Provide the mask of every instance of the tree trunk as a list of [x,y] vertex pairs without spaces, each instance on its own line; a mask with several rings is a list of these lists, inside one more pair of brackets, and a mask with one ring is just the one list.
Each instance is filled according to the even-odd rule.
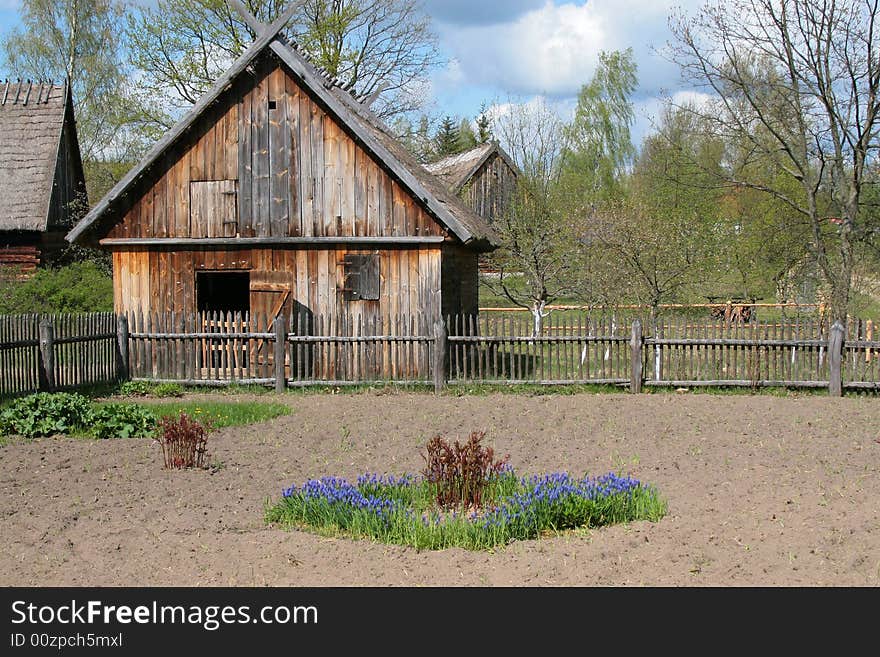
[[838,321],[846,327],[851,295],[853,264],[854,260],[854,246],[852,238],[852,221],[848,218],[844,218],[840,234],[840,245],[839,249],[840,261],[837,270],[834,274],[833,280],[829,281],[831,289],[830,308],[832,322]]
[[543,320],[546,315],[544,312],[546,305],[546,300],[534,300],[531,310],[533,318],[533,332],[532,337],[541,337],[543,330]]

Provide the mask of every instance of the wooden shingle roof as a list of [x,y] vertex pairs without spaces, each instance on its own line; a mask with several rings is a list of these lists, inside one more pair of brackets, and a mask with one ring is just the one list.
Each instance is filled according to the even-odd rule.
[[256,41],[234,62],[230,68],[194,106],[153,148],[136,167],[125,176],[67,235],[68,242],[80,239],[95,226],[103,224],[106,215],[118,216],[121,208],[132,202],[132,188],[162,161],[162,157],[249,67],[251,63],[267,51],[273,53],[345,130],[403,185],[406,190],[432,215],[465,245],[480,251],[491,250],[499,245],[499,238],[488,224],[449,190],[447,186],[421,166],[368,108],[316,68],[294,45],[288,43],[279,33],[291,16],[294,3],[271,25],[260,28]]
[[0,231],[46,231],[50,204],[68,96],[67,85],[26,81],[0,82]]

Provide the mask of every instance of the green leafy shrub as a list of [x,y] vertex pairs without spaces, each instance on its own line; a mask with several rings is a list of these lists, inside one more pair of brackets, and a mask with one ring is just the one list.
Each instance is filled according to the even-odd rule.
[[119,386],[119,394],[126,397],[137,396],[145,396],[151,393],[152,386],[149,382],[143,381],[126,381]]
[[11,276],[0,276],[0,314],[41,313],[69,313],[113,311],[113,297],[112,278],[93,261],[73,263],[62,267],[50,269],[38,269],[34,275],[23,281]]
[[89,400],[83,396],[75,393],[39,393],[18,399],[0,413],[0,434],[17,434],[27,437],[33,437],[67,433],[82,427],[89,423],[92,415]]
[[102,406],[93,411],[90,423],[90,433],[97,438],[103,439],[116,438],[149,437],[154,434],[157,422],[153,413],[144,407],[134,404],[118,404],[114,403]]
[[181,385],[176,383],[161,383],[156,385],[152,389],[152,394],[158,397],[181,397],[183,394],[183,389]]
[[182,411],[178,417],[166,416],[159,421],[159,441],[161,445],[165,467],[171,469],[198,468],[204,468],[207,462],[207,435],[210,430],[209,425],[199,422]]

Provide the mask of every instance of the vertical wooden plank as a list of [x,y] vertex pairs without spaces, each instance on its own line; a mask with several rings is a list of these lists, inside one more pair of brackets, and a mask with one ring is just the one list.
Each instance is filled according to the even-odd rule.
[[392,199],[393,205],[391,213],[391,217],[392,221],[390,234],[394,236],[401,236],[406,234],[406,205],[407,195],[395,181],[392,181]]
[[254,131],[252,124],[252,113],[253,91],[244,94],[239,104],[238,129],[238,186],[239,190],[238,199],[238,210],[239,233],[244,237],[254,236],[253,227],[253,154],[252,138]]
[[370,170],[369,159],[362,149],[356,147],[353,141],[347,138],[347,144],[352,162],[353,205],[352,210],[353,215],[350,235],[363,236],[368,235],[368,191]]
[[340,187],[338,183],[341,176],[339,169],[339,129],[331,117],[323,115],[323,157],[324,165],[322,177],[324,182],[323,189],[324,193],[322,215],[323,222],[321,235],[336,236],[338,232],[338,224],[341,220],[340,197]]
[[221,178],[228,180],[235,180],[239,179],[239,169],[238,165],[239,149],[239,113],[241,106],[240,102],[230,104],[225,116],[224,147],[224,168]]
[[301,120],[299,90],[296,84],[290,76],[285,74],[285,99],[287,106],[287,119],[288,123],[287,134],[289,149],[289,173],[288,180],[289,184],[288,197],[289,222],[287,234],[291,236],[299,236],[303,234],[302,223],[301,190],[302,183],[301,179],[302,169],[301,161],[302,153],[302,139],[300,127]]
[[314,103],[309,100],[310,116],[310,128],[312,167],[312,218],[312,235],[319,236],[326,236],[324,216],[325,207],[324,196],[325,167],[324,156],[324,130],[323,111]]
[[259,70],[259,80],[252,93],[252,128],[251,137],[253,180],[253,230],[255,236],[264,237],[270,236],[269,210],[271,194],[270,187],[269,136],[268,105],[268,95],[269,77],[267,68],[264,63]]
[[311,103],[306,93],[298,93],[299,119],[299,136],[298,151],[300,163],[300,169],[298,178],[301,216],[300,221],[301,229],[300,234],[307,236],[314,236],[313,212],[314,192],[314,178],[312,148],[311,119]]
[[842,374],[841,369],[844,338],[845,331],[843,325],[837,320],[832,327],[829,335],[828,346],[829,378],[829,396],[836,397],[842,396]]
[[364,234],[370,236],[376,236],[381,235],[379,228],[380,217],[381,173],[377,165],[370,159],[365,157],[364,161],[366,172],[366,221]]
[[341,174],[340,207],[342,219],[342,234],[348,236],[362,234],[357,227],[357,223],[363,219],[363,211],[358,212],[359,198],[361,206],[363,202],[363,191],[361,186],[365,172],[357,165],[362,163],[357,155],[357,149],[352,139],[345,132],[340,132],[340,158],[339,162]]
[[268,111],[269,133],[270,179],[270,205],[269,209],[270,235],[279,237],[288,235],[290,217],[290,174],[291,150],[291,132],[288,119],[288,104],[286,90],[286,75],[282,67],[276,67],[269,77],[269,107]]

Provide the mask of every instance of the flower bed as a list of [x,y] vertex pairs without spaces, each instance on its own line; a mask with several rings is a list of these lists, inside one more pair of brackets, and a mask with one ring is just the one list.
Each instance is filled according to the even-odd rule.
[[283,490],[281,500],[267,510],[266,521],[283,526],[412,546],[421,549],[441,549],[452,547],[487,549],[516,540],[533,539],[546,534],[581,527],[591,527],[642,520],[657,521],[666,514],[666,505],[653,487],[647,486],[635,479],[610,473],[596,478],[576,478],[564,472],[540,476],[518,478],[511,468],[507,467],[487,480],[483,508],[444,508],[436,506],[437,485],[422,477],[363,475],[353,484],[341,478],[331,477],[308,481],[301,487],[292,486]]

